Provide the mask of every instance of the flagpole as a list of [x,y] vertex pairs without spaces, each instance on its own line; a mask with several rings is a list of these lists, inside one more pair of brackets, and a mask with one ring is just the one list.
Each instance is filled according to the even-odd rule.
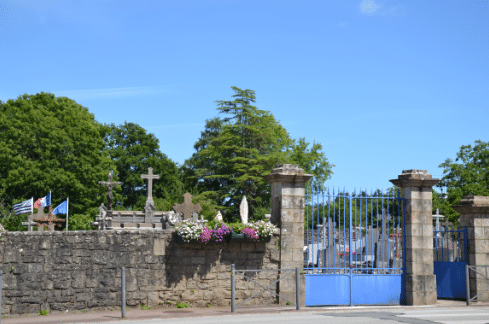
[[68,222],[69,216],[68,216],[69,200],[69,196],[67,199],[67,204],[66,219],[66,231],[68,231]]
[[33,204],[34,204],[33,200],[33,196],[32,195],[31,202],[31,214],[33,214]]

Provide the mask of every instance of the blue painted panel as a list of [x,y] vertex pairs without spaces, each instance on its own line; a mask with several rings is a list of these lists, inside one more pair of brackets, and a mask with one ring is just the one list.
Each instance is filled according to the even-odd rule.
[[339,305],[350,305],[350,278],[348,274],[344,275],[310,275],[306,274],[305,277],[306,290],[305,301],[305,306]]
[[434,264],[434,274],[436,275],[437,291],[438,297],[447,298],[458,298],[465,299],[467,298],[466,289],[465,268],[466,262],[458,262],[436,261]]
[[352,305],[394,304],[397,305],[401,303],[401,299],[402,287],[401,288],[402,275],[380,275],[353,275],[352,280]]

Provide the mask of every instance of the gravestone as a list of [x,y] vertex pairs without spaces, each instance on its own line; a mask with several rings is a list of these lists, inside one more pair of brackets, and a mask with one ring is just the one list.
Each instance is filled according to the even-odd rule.
[[[383,210],[381,217],[381,231],[379,239],[375,246],[376,256],[375,264],[374,268],[389,268],[390,261],[391,257],[391,253],[393,248],[393,244],[394,243],[390,244],[388,229],[388,214]],[[384,273],[384,271],[381,272]]]
[[109,215],[110,217],[110,211],[112,210],[112,206],[113,198],[112,189],[116,186],[118,186],[122,184],[121,182],[113,182],[112,179],[112,171],[109,171],[108,179],[107,183],[106,181],[99,181],[98,183],[106,187],[108,191],[107,196],[108,207]]
[[366,238],[365,243],[365,260],[367,264],[367,267],[372,267],[374,266],[375,258],[375,253],[376,249],[375,249],[378,239],[379,233],[378,235],[378,230],[379,229],[370,227],[371,228],[367,228]]
[[44,231],[46,226],[48,227],[48,231],[54,231],[54,226],[57,226],[62,227],[61,223],[66,222],[66,220],[57,218],[56,215],[52,214],[52,206],[48,206],[49,210],[48,214],[44,214],[44,211],[43,213],[45,216],[41,218],[32,220],[37,223],[37,227],[40,232]]
[[183,203],[181,204],[175,204],[172,208],[176,213],[180,213],[183,214],[183,220],[191,219],[193,215],[193,213],[199,213],[202,209],[202,207],[198,203],[193,205],[192,200],[192,195],[188,192],[183,195]]

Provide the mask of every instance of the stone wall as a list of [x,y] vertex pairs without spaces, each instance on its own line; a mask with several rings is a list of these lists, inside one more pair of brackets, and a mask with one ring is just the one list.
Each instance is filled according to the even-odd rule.
[[[2,314],[39,313],[40,309],[52,311],[77,310],[103,307],[120,308],[121,266],[126,267],[127,306],[138,306],[143,303],[150,306],[174,304],[181,301],[195,306],[217,306],[230,305],[230,265],[234,263],[237,269],[278,269],[280,256],[277,235],[268,243],[261,242],[192,244],[177,243],[173,233],[165,231],[132,230],[127,231],[47,232],[10,232],[5,234],[0,259],[3,273]],[[236,277],[236,304],[260,290],[253,283]],[[269,271],[249,275],[265,286],[278,277],[277,272]],[[271,292],[265,292],[250,301],[246,305],[275,303],[276,297]]]

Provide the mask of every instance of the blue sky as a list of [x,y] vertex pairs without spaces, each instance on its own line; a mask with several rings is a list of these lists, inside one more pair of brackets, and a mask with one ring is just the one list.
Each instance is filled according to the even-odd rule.
[[329,186],[353,188],[387,188],[403,169],[426,169],[437,178],[444,175],[438,165],[448,158],[455,158],[460,146],[489,140],[489,1],[289,1],[285,0],[159,1],[0,1],[0,100],[14,99],[23,93],[34,94],[42,91],[69,97],[88,108],[99,122],[120,124],[126,121],[139,124],[160,139],[160,150],[176,162],[183,163],[191,154],[206,120],[217,115],[215,100],[229,100],[232,94],[231,86],[256,90],[258,108],[271,111],[293,137],[321,143],[330,162],[336,165]]

